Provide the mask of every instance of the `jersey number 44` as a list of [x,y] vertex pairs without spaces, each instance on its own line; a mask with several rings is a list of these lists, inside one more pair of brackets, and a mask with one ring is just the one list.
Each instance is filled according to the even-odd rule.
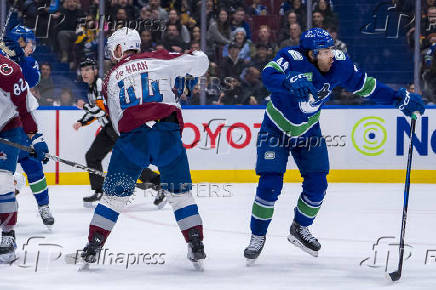
[[[159,81],[153,81],[149,82],[148,73],[149,72],[145,72],[140,74],[141,78],[141,88],[142,96],[137,96],[134,86],[132,85],[128,87],[125,84],[124,80],[118,81],[118,86],[120,90],[119,94],[121,109],[123,110],[131,106],[138,105],[143,103],[152,102],[162,102],[163,96],[159,90]],[[150,92],[150,86],[151,88],[151,95]]]

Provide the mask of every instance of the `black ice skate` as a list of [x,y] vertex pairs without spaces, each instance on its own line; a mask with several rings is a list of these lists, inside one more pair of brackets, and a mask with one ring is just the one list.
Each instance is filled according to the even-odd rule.
[[54,224],[54,220],[55,221],[50,211],[50,209],[48,205],[44,205],[37,208],[41,217],[44,225],[47,226],[48,229],[51,229]]
[[91,241],[85,246],[79,257],[78,252],[66,255],[64,259],[67,264],[71,264],[80,265],[79,271],[85,271],[89,270],[89,264],[96,262],[98,258],[104,243],[104,236],[96,231],[93,236]]
[[0,245],[0,264],[10,264],[16,260],[15,250],[17,247],[15,241],[15,234],[13,230],[10,230],[12,231],[2,233],[2,237]]
[[204,247],[203,243],[200,239],[200,234],[198,229],[194,228],[189,231],[188,236],[189,237],[188,248],[187,258],[192,262],[195,269],[199,271],[204,271],[203,262],[206,257],[206,255],[204,251]]
[[81,258],[87,263],[95,263],[97,258],[96,259],[97,256],[100,252],[101,251],[104,240],[104,236],[101,234],[97,232],[95,232],[93,236],[91,241],[85,246],[81,255]]
[[300,225],[294,221],[290,228],[290,234],[288,237],[288,241],[300,248],[304,251],[315,257],[318,257],[318,252],[322,246],[318,241],[310,232],[308,228]]
[[144,182],[142,183],[137,183],[136,186],[137,187],[144,190],[152,189],[153,190],[157,193],[155,198],[153,202],[154,205],[158,207],[158,209],[161,209],[166,205],[167,201],[164,192],[161,188],[160,184],[156,184],[148,182]]
[[95,203],[99,201],[101,198],[103,194],[102,191],[100,191],[96,190],[94,194],[90,196],[87,196],[83,198],[83,203],[84,207],[89,208],[93,208],[97,205]]
[[266,236],[261,236],[253,235],[252,233],[249,246],[244,250],[244,256],[247,260],[247,266],[253,265],[260,254],[264,246],[266,240]]
[[167,203],[167,199],[163,190],[162,189],[158,189],[160,190],[157,190],[157,194],[153,203],[154,205],[158,207],[158,209],[162,209],[166,204]]

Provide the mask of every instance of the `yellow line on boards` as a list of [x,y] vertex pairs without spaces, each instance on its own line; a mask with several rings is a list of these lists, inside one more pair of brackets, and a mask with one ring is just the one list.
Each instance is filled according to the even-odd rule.
[[[333,169],[328,176],[328,182],[372,183],[405,183],[405,170],[381,170],[339,169]],[[191,172],[193,183],[211,182],[220,183],[258,183],[258,177],[253,170],[192,170]],[[89,185],[89,180],[87,172],[61,172],[59,176],[59,185]],[[411,179],[411,183],[436,183],[436,170],[412,170]],[[301,182],[302,180],[297,169],[287,170],[284,176],[284,182],[289,183]],[[45,173],[48,185],[55,185],[55,173]]]

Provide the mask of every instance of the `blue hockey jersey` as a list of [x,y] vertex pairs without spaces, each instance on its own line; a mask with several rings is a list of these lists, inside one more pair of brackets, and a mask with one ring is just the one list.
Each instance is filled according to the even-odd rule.
[[[334,50],[334,61],[329,72],[321,72],[308,59],[301,48],[297,47],[286,47],[279,51],[276,57],[265,66],[262,73],[262,79],[265,86],[271,93],[271,99],[268,103],[265,115],[265,123],[276,127],[291,137],[301,136],[305,133],[319,121],[320,113],[321,109],[329,97],[332,91],[335,87],[339,86],[362,97],[371,99],[378,104],[393,104],[395,97],[395,91],[384,84],[369,76],[357,68],[346,54],[339,50]],[[312,82],[315,88],[318,92],[318,98],[299,102],[297,98],[282,84],[290,72],[296,72],[305,74],[308,80]]]

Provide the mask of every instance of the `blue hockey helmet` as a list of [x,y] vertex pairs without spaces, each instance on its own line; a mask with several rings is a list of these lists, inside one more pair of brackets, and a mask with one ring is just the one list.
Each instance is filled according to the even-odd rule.
[[7,37],[11,40],[18,42],[21,37],[25,43],[32,43],[32,51],[33,53],[36,48],[36,38],[34,32],[30,29],[24,26],[18,25],[8,32]]
[[326,30],[319,28],[313,28],[306,31],[301,35],[300,40],[300,47],[307,51],[312,50],[315,57],[317,56],[319,49],[325,48],[329,48],[334,46],[334,41],[332,37]]

